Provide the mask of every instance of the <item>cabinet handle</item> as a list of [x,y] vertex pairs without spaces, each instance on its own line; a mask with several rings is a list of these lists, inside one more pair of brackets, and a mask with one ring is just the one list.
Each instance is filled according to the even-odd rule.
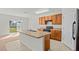
[[73,40],[75,40],[74,33],[74,25],[76,24],[75,20],[72,25],[72,36]]

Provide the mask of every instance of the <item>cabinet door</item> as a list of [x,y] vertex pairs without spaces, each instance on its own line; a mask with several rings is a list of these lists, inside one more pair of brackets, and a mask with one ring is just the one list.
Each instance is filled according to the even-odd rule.
[[47,20],[49,20],[49,16],[47,16]]
[[55,40],[60,41],[61,41],[61,31],[57,30],[55,32],[56,37],[55,35]]
[[56,24],[56,15],[54,15],[50,18],[52,19],[52,24]]
[[56,38],[56,30],[52,29],[51,30],[51,38],[54,39]]
[[47,16],[47,19],[50,20],[51,20],[51,16]]
[[61,41],[61,31],[57,30],[56,33],[57,37],[56,35],[56,40]]
[[39,24],[41,24],[41,18],[39,18]]
[[39,24],[41,25],[45,25],[45,17],[40,17],[39,20]]
[[42,17],[42,25],[45,25],[45,19],[46,18]]
[[46,17],[45,15],[45,21],[49,20],[48,19],[47,15]]
[[52,20],[52,16],[49,16],[49,20]]
[[45,15],[44,17],[44,21],[48,20],[47,19]]
[[51,39],[59,41],[61,41],[61,31],[53,29],[51,29]]
[[56,23],[58,24],[62,24],[62,14],[58,14],[57,17]]

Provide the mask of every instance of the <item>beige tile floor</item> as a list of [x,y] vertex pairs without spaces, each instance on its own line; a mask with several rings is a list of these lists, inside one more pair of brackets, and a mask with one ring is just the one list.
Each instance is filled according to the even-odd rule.
[[[21,42],[20,44],[20,40],[14,40],[16,41],[8,42],[6,45],[6,49],[9,51],[30,51],[32,50],[22,44]],[[51,49],[48,51],[70,51],[72,50],[67,47],[67,46],[60,42],[59,41],[51,40]]]
[[8,51],[30,51],[32,50],[22,44],[20,41],[21,40],[14,40],[16,41],[8,42],[6,45],[7,52]]
[[[22,44],[18,38],[19,37],[10,37],[12,38],[8,38],[6,42],[5,40],[5,43],[1,43],[1,40],[0,43],[0,50],[3,51],[30,51],[32,50]],[[67,46],[60,42],[59,41],[51,40],[51,45],[50,43],[51,47],[49,50],[50,51],[70,51],[72,50],[67,47]]]
[[73,51],[71,49],[64,44],[59,41],[53,40],[51,40],[51,45],[50,43],[51,47],[50,51]]

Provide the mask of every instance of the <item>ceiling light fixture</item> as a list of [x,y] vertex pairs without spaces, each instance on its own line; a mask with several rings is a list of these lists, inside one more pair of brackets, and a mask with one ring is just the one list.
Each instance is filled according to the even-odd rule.
[[34,13],[39,14],[44,13],[49,11],[47,8],[46,10],[41,10]]

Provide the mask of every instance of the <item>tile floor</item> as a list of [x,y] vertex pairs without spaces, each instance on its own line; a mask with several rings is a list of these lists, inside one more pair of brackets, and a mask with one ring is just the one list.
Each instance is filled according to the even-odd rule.
[[50,43],[51,47],[50,51],[73,51],[69,48],[64,44],[59,41],[53,40],[51,40],[51,45]]
[[8,42],[6,45],[6,47],[7,51],[30,51],[32,50],[22,44],[20,41],[21,40],[16,40],[12,42]]
[[[0,50],[3,51],[30,51],[32,50],[22,44],[18,38],[19,37],[10,37],[12,38],[8,38],[6,42],[6,43],[1,43],[1,40],[0,43]],[[70,51],[72,50],[67,47],[67,46],[60,42],[59,41],[51,40],[51,45],[50,43],[51,47],[49,50],[50,51]],[[9,41],[9,40],[10,40],[11,41]],[[8,42],[7,42],[7,41],[8,41]]]
[[[14,40],[16,41],[8,42],[6,45],[6,49],[9,51],[30,51],[32,50],[22,44],[21,42],[20,44],[20,40]],[[60,42],[59,41],[51,40],[51,49],[48,51],[70,51],[72,50],[67,47],[67,46]]]

